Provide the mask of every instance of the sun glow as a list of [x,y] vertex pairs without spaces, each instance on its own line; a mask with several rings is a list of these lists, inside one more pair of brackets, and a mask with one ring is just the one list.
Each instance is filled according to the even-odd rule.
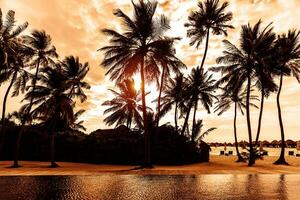
[[141,88],[141,78],[139,74],[135,74],[133,77],[134,83],[134,87],[136,91],[139,91]]

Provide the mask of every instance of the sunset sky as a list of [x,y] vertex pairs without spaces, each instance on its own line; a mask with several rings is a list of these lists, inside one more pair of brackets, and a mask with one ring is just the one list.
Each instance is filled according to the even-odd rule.
[[[110,28],[121,30],[119,20],[112,14],[114,9],[120,8],[128,14],[132,13],[131,0],[10,0],[0,0],[0,7],[4,15],[10,9],[16,11],[17,22],[29,22],[28,32],[34,29],[43,29],[52,36],[53,43],[56,47],[61,59],[69,55],[79,56],[82,62],[89,62],[90,70],[86,80],[92,85],[91,90],[86,92],[88,96],[87,102],[77,107],[88,110],[82,117],[89,132],[101,128],[105,128],[103,112],[105,107],[101,106],[102,102],[112,97],[106,91],[115,85],[105,77],[105,69],[100,66],[103,55],[96,50],[107,44],[107,38],[99,32],[103,28]],[[227,39],[236,44],[238,43],[240,26],[249,22],[253,24],[262,18],[265,26],[273,21],[274,28],[277,33],[283,33],[292,28],[300,29],[300,0],[229,0],[230,5],[228,10],[233,12],[233,19],[232,24],[237,28],[230,31]],[[197,0],[159,0],[158,13],[164,13],[171,21],[171,30],[168,34],[172,36],[178,36],[183,39],[176,44],[177,56],[184,61],[189,70],[200,64],[203,53],[204,44],[197,50],[189,45],[189,40],[186,36],[185,23],[191,10],[197,9]],[[300,86],[294,78],[284,79],[284,86],[282,94],[282,103],[283,117],[287,139],[300,140]],[[219,128],[204,139],[207,141],[233,142],[233,114],[232,109],[221,116],[214,114],[209,115],[199,106],[198,118],[204,119],[205,130],[211,127]],[[261,139],[280,140],[280,132],[278,122],[275,96],[271,95],[266,101],[265,109],[263,120]],[[206,64],[206,68],[216,65],[215,60],[221,53],[223,49],[222,41],[225,37],[211,36]],[[244,116],[239,115],[238,126],[239,140],[247,140],[246,120]],[[21,97],[8,100],[8,112],[19,110]],[[258,110],[252,110],[252,122],[253,132],[256,133]],[[173,111],[162,120],[173,123]],[[3,85],[0,90],[1,94],[0,102],[2,106],[3,95],[7,85]]]

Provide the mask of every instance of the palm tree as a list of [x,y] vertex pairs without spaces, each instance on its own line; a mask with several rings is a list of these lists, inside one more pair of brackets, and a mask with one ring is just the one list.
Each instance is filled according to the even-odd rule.
[[275,70],[274,74],[279,76],[280,80],[279,87],[277,95],[277,100],[278,116],[281,133],[281,152],[278,160],[273,163],[275,164],[282,164],[286,165],[288,164],[285,160],[285,139],[284,128],[282,118],[280,102],[280,97],[283,84],[283,77],[291,74],[296,78],[299,83],[300,81],[300,32],[295,30],[290,30],[287,34],[283,34],[278,37],[275,43],[273,61],[275,61],[276,70]]
[[142,105],[139,104],[140,99],[139,94],[134,88],[134,81],[128,79],[123,82],[118,84],[118,88],[120,89],[120,92],[116,92],[115,90],[110,90],[115,96],[116,97],[111,100],[105,101],[102,105],[106,106],[110,106],[110,108],[106,109],[104,112],[104,114],[112,113],[109,116],[104,119],[104,122],[109,125],[117,124],[115,125],[117,126],[121,125],[125,123],[126,123],[127,127],[131,129],[131,126],[132,122],[139,126],[140,127],[142,127],[142,118],[139,112],[140,111],[142,110]]
[[[250,117],[250,103],[251,89],[253,80],[257,79],[258,75],[257,74],[262,71],[259,69],[261,66],[261,60],[269,56],[270,51],[270,46],[272,46],[273,41],[272,37],[267,37],[264,35],[269,35],[268,33],[273,31],[267,27],[261,31],[261,20],[252,27],[250,24],[242,26],[241,36],[240,43],[241,43],[239,48],[234,45],[226,40],[223,42],[226,48],[222,56],[217,59],[217,63],[222,63],[225,65],[213,69],[216,71],[220,71],[223,73],[223,77],[217,82],[221,83],[225,83],[231,81],[235,81],[229,85],[235,85],[236,87],[240,87],[246,82],[247,97],[246,95],[246,115],[248,132],[249,140],[249,150],[250,152],[248,165],[251,166],[255,163],[255,153],[252,142],[251,120]],[[238,76],[238,79],[232,79],[232,76]],[[265,78],[270,76],[264,75]]]
[[[115,30],[107,29],[102,30],[103,33],[111,37],[109,45],[99,49],[105,53],[102,65],[109,68],[106,74],[110,75],[110,79],[114,80],[118,83],[125,79],[132,77],[134,73],[140,72],[141,82],[142,108],[144,125],[147,123],[147,112],[145,88],[145,82],[150,80],[151,82],[159,73],[159,69],[152,55],[155,51],[157,42],[165,40],[163,35],[170,27],[167,19],[163,14],[158,18],[154,17],[157,6],[157,1],[139,1],[135,4],[132,0],[134,11],[132,19],[119,9],[114,12],[114,15],[122,19],[123,24],[125,28],[123,33],[119,33]],[[144,131],[145,141],[145,166],[152,167],[150,145],[150,133],[147,129],[146,125]]]
[[[9,85],[4,96],[3,103],[2,111],[1,132],[0,151],[1,151],[3,142],[5,135],[5,123],[6,105],[8,96],[10,91],[18,77],[18,73],[23,66],[18,66],[20,59],[19,53],[20,55],[20,48],[21,44],[19,40],[20,34],[28,27],[28,23],[26,22],[21,25],[16,25],[15,12],[11,10],[9,10],[6,16],[5,21],[2,17],[2,12],[0,8],[0,41],[1,57],[0,74],[1,72],[0,79],[0,85],[10,79]],[[18,57],[18,61],[14,59]]]
[[87,63],[82,64],[79,60],[79,57],[69,56],[67,57],[66,57],[62,63],[63,68],[66,78],[67,76],[70,81],[72,81],[72,86],[70,92],[70,94],[76,94],[77,97],[79,97],[81,102],[83,102],[88,98],[85,94],[83,89],[90,89],[90,85],[86,82],[84,80],[89,70],[89,64]]
[[212,73],[210,76],[207,71],[205,73],[203,67],[199,67],[192,69],[191,73],[188,77],[188,80],[186,93],[184,98],[187,99],[188,104],[187,108],[188,108],[184,124],[182,130],[182,134],[184,134],[188,121],[191,109],[194,107],[193,121],[192,130],[192,135],[196,133],[194,131],[196,123],[196,114],[198,107],[198,102],[200,101],[203,106],[207,111],[209,114],[210,112],[210,108],[213,104],[214,99],[218,99],[217,98],[213,93],[216,91],[217,87],[215,84],[215,80],[212,77]]
[[[234,128],[234,132],[235,146],[237,154],[237,158],[238,158],[236,162],[242,162],[245,160],[240,153],[238,148],[237,129],[236,123],[237,119],[237,113],[239,109],[243,116],[244,115],[244,111],[243,110],[246,106],[246,98],[247,94],[246,91],[242,91],[240,87],[233,90],[232,90],[231,86],[227,85],[223,90],[223,93],[219,96],[216,108],[215,107],[215,112],[217,112],[219,116],[220,115],[229,110],[232,104],[234,104],[234,122],[233,126]],[[258,100],[256,96],[252,95],[251,94],[250,99],[251,100]],[[249,104],[252,106],[258,108],[255,104],[251,103]],[[234,77],[237,78],[239,77]]]
[[75,113],[74,116],[74,123],[70,125],[71,130],[80,131],[86,131],[86,129],[84,125],[83,126],[84,121],[83,120],[79,121],[78,121],[81,115],[84,114],[85,110],[81,109]]
[[[35,69],[35,73],[32,78],[31,93],[35,92],[37,80],[39,73],[40,67],[43,66],[53,65],[55,60],[58,56],[55,48],[51,43],[51,37],[44,31],[33,30],[31,34],[23,37],[25,45],[25,50],[27,53],[27,55],[31,57],[31,64]],[[25,127],[25,122],[31,124],[30,113],[32,108],[35,95],[31,95],[29,99],[28,98],[25,100],[30,100],[28,106],[24,107],[27,110],[21,111],[25,113],[25,117],[26,119],[22,125],[17,137],[16,145],[14,162],[13,167],[20,167],[18,163],[18,157],[21,140]]]
[[235,28],[231,25],[228,25],[228,23],[232,18],[232,13],[230,12],[225,13],[225,9],[228,7],[229,3],[225,2],[220,6],[219,0],[205,0],[204,2],[200,1],[198,3],[199,11],[193,11],[189,16],[189,22],[184,25],[189,28],[187,34],[187,36],[191,38],[190,46],[196,45],[196,48],[200,48],[199,47],[205,37],[206,37],[206,41],[204,53],[200,67],[203,67],[204,65],[208,49],[210,33],[217,35],[223,35],[227,36],[227,29],[231,29]]
[[198,144],[202,141],[204,137],[213,131],[217,129],[218,128],[212,127],[214,128],[209,128],[209,129],[203,132],[202,133],[203,124],[203,120],[198,120],[195,125],[194,130],[194,134],[192,134],[191,139],[193,141],[198,143]]
[[28,110],[27,106],[28,107],[34,105],[35,107],[30,114],[31,114],[32,118],[41,120],[42,119],[45,125],[46,130],[50,130],[50,155],[51,167],[55,167],[59,166],[55,162],[55,131],[58,131],[58,124],[61,120],[65,122],[68,127],[73,124],[75,120],[73,110],[74,101],[70,97],[69,89],[73,86],[72,81],[67,78],[59,67],[60,66],[56,66],[56,68],[46,67],[42,69],[39,78],[38,82],[39,84],[34,87],[36,87],[35,91],[31,90],[25,95],[25,100],[30,100],[33,96],[34,101],[25,105],[24,106],[23,110]]
[[178,108],[182,109],[184,105],[182,99],[183,101],[183,93],[186,87],[185,82],[186,80],[182,73],[179,73],[174,79],[170,79],[166,82],[165,86],[165,90],[162,92],[164,93],[162,99],[162,107],[161,116],[162,116],[172,109],[172,107],[175,103],[175,108],[174,120],[176,132],[178,132]]

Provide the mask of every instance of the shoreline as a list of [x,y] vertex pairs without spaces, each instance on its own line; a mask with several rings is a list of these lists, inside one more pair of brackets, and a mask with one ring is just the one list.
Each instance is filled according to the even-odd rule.
[[24,167],[18,168],[9,168],[12,162],[13,161],[0,161],[0,176],[64,176],[87,175],[123,174],[124,175],[190,175],[213,174],[300,174],[300,157],[293,157],[287,156],[286,158],[290,165],[288,166],[277,165],[271,164],[278,158],[269,156],[264,158],[264,160],[258,160],[255,166],[249,167],[248,168],[247,163],[235,163],[236,157],[234,156],[211,156],[210,163],[200,163],[177,166],[156,166],[152,169],[133,169],[140,167],[138,166],[110,165],[78,163],[62,162],[57,163],[61,166],[57,168],[49,168],[49,162],[27,161],[21,161],[20,164]]

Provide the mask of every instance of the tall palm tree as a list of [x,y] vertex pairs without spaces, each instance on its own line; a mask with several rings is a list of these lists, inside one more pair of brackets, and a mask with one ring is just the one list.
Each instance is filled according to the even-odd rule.
[[116,92],[115,90],[109,90],[116,96],[111,100],[105,101],[102,105],[106,106],[110,106],[110,108],[106,109],[104,112],[104,114],[112,113],[109,116],[104,119],[104,122],[109,125],[117,124],[115,125],[117,126],[121,125],[125,123],[128,128],[131,128],[132,122],[139,126],[140,127],[142,127],[142,118],[139,112],[140,111],[142,110],[142,105],[138,104],[141,99],[139,94],[134,88],[134,81],[128,79],[123,82],[118,84],[118,88],[120,89],[120,92]]
[[174,112],[175,110],[174,118],[175,128],[178,133],[178,109],[182,109],[184,105],[182,99],[183,101],[183,93],[186,87],[185,81],[187,81],[182,73],[180,73],[173,79],[170,78],[166,83],[165,86],[165,90],[163,91],[161,116],[162,116],[172,109],[172,106],[175,104]]
[[[140,72],[141,82],[142,108],[144,125],[147,123],[147,112],[145,88],[145,82],[153,79],[154,75],[158,75],[158,67],[152,56],[157,42],[165,40],[163,36],[166,30],[170,28],[167,18],[163,14],[158,18],[154,16],[157,6],[157,1],[139,1],[135,4],[132,0],[134,11],[132,19],[119,9],[114,12],[114,15],[122,19],[125,31],[122,33],[109,29],[104,29],[102,32],[111,37],[109,45],[99,49],[105,53],[102,65],[109,68],[106,74],[110,75],[110,78],[118,83],[125,79],[132,77],[134,73]],[[145,139],[145,161],[144,165],[150,167],[152,166],[150,146],[150,133],[147,129],[147,126],[143,126],[145,127],[144,133]]]
[[[0,42],[1,56],[0,69],[1,73],[0,78],[0,85],[10,79],[9,85],[4,96],[3,103],[2,111],[1,132],[0,150],[1,152],[5,129],[5,123],[6,105],[8,96],[11,89],[14,83],[17,79],[19,70],[23,67],[15,65],[20,61],[19,58],[20,48],[21,44],[19,40],[19,37],[22,33],[28,26],[28,23],[26,22],[20,25],[16,25],[15,12],[11,10],[8,11],[4,21],[2,17],[2,12],[0,8]],[[14,59],[18,57],[17,61]],[[18,51],[18,53],[15,52]]]
[[[233,90],[232,90],[231,86],[227,85],[223,90],[222,94],[219,95],[218,101],[215,110],[218,114],[219,115],[221,115],[225,112],[229,110],[232,104],[234,104],[234,122],[233,126],[234,128],[234,132],[235,146],[237,154],[237,161],[235,162],[242,162],[245,160],[240,153],[238,148],[237,129],[237,125],[236,125],[238,110],[244,115],[244,110],[246,106],[246,99],[247,93],[246,91],[242,91],[242,88],[240,87]],[[250,99],[251,100],[258,100],[256,96],[252,95],[251,94]],[[250,103],[250,105],[256,108],[258,108],[254,103]],[[234,77],[237,78],[239,77]]]
[[[246,115],[248,132],[249,140],[249,150],[250,152],[248,165],[251,166],[255,163],[255,153],[252,142],[251,120],[250,115],[250,103],[251,89],[253,82],[253,80],[257,80],[258,73],[261,66],[260,62],[263,58],[267,57],[270,52],[269,50],[272,45],[273,41],[272,37],[265,37],[270,30],[268,27],[262,30],[261,29],[261,21],[259,21],[252,27],[250,24],[242,26],[240,41],[240,47],[237,47],[225,39],[224,44],[226,49],[223,53],[223,55],[217,59],[217,63],[225,65],[214,69],[223,73],[223,77],[217,82],[221,83],[225,83],[229,81],[235,81],[230,84],[239,87],[245,83],[247,92],[246,101]],[[238,76],[238,79],[232,79],[232,76]],[[265,78],[270,76],[264,75]]]
[[82,64],[79,60],[79,57],[69,56],[67,57],[66,57],[62,63],[63,69],[66,76],[71,81],[72,81],[73,86],[71,87],[70,94],[76,94],[77,97],[79,97],[81,102],[83,102],[88,98],[85,94],[83,89],[90,89],[90,85],[86,82],[84,80],[89,70],[89,64],[87,63]]
[[209,114],[210,112],[210,108],[213,104],[214,99],[218,99],[217,98],[214,94],[217,88],[215,81],[212,77],[213,75],[209,75],[207,71],[205,72],[203,67],[198,67],[193,69],[192,69],[191,73],[188,77],[188,83],[186,92],[185,97],[187,100],[188,104],[188,108],[184,124],[182,130],[182,134],[184,134],[192,107],[194,107],[193,121],[192,130],[192,135],[195,134],[196,116],[199,100],[203,106],[207,111]]
[[67,126],[73,124],[75,120],[73,110],[74,101],[70,97],[69,91],[72,86],[72,81],[67,78],[61,70],[58,65],[56,68],[46,67],[42,69],[39,77],[38,84],[35,90],[30,90],[25,96],[25,100],[30,100],[33,95],[34,102],[24,105],[25,108],[22,110],[27,110],[26,106],[27,107],[34,105],[35,107],[31,113],[32,118],[37,119],[42,119],[44,122],[46,130],[50,130],[50,155],[51,167],[55,167],[59,166],[55,162],[55,131],[58,131],[58,124],[61,120],[67,123]]
[[229,3],[225,1],[221,6],[219,0],[206,0],[204,1],[199,1],[198,6],[199,10],[191,12],[189,16],[189,22],[184,25],[188,28],[187,36],[191,38],[190,46],[196,45],[198,49],[205,37],[206,39],[205,48],[204,53],[200,67],[203,67],[204,65],[208,49],[210,33],[217,35],[223,35],[227,36],[227,29],[235,28],[227,23],[232,19],[232,12],[225,12],[225,9],[228,7]]
[[278,116],[281,134],[281,152],[278,160],[273,163],[275,164],[284,164],[284,165],[288,164],[285,159],[285,139],[284,128],[282,118],[280,102],[280,97],[283,84],[283,77],[291,74],[296,78],[299,83],[300,81],[300,32],[295,30],[290,30],[287,34],[283,34],[278,37],[275,43],[273,61],[275,61],[276,70],[274,74],[279,76],[280,80],[279,87],[277,95],[277,102]]
[[[33,94],[36,88],[37,79],[39,74],[40,68],[42,66],[54,65],[54,59],[58,58],[55,47],[51,43],[51,36],[44,31],[33,30],[31,35],[27,35],[23,37],[24,42],[26,47],[25,48],[27,55],[31,57],[31,64],[34,69],[35,67],[35,73],[32,79],[32,83],[30,88]],[[13,167],[20,167],[18,163],[18,157],[21,140],[25,127],[25,123],[31,124],[30,114],[33,104],[35,95],[31,95],[29,99],[29,103],[27,107],[23,107],[27,109],[21,112],[25,112],[25,117],[26,119],[22,125],[17,137],[16,145],[14,162]]]

